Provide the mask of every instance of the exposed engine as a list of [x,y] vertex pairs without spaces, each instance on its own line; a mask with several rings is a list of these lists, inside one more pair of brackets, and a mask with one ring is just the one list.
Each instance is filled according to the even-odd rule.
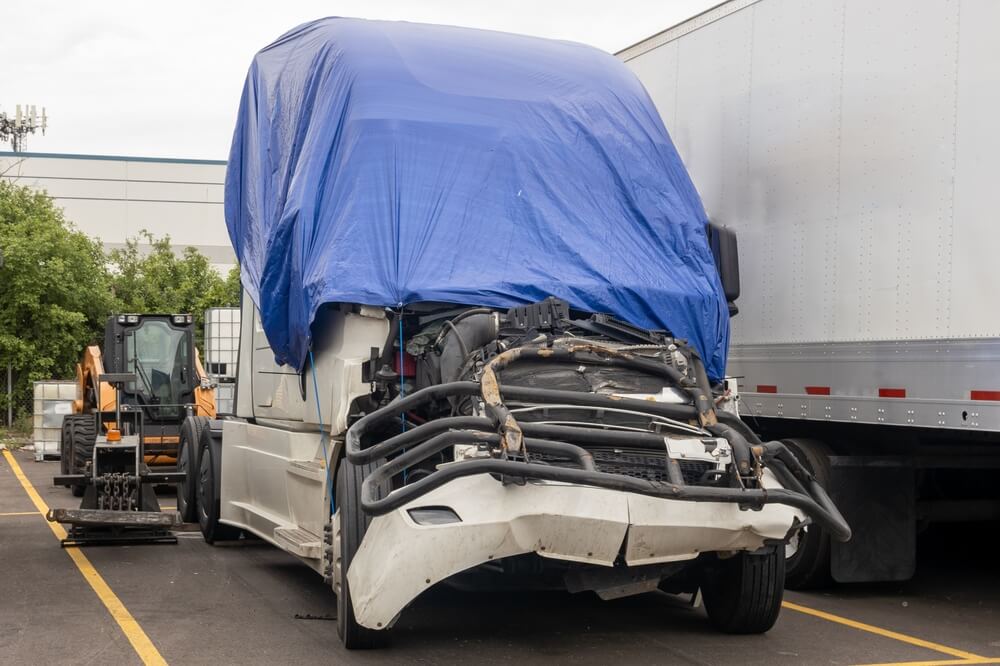
[[[504,311],[485,308],[433,309],[411,312],[402,320],[401,336],[390,338],[383,350],[374,350],[366,371],[375,388],[364,414],[348,432],[347,453],[352,463],[373,465],[361,503],[370,514],[383,514],[455,478],[485,472],[518,484],[530,479],[568,482],[691,501],[735,501],[748,507],[776,501],[800,507],[825,524],[839,521],[824,493],[816,499],[813,479],[779,442],[762,443],[739,419],[723,382],[712,387],[696,350],[665,332],[637,328],[607,315],[575,313],[564,301],[553,299]],[[761,483],[765,468],[770,469],[784,487],[769,491]]]
[[[748,570],[763,590],[781,589],[781,576],[752,573],[784,562],[778,547],[811,519],[839,539],[849,538],[850,529],[821,487],[781,442],[763,442],[738,418],[724,384],[712,386],[695,349],[664,332],[639,329],[609,316],[573,312],[564,301],[551,300],[502,312],[484,308],[415,310],[397,318],[384,348],[374,350],[365,370],[374,389],[345,435],[346,463],[340,469],[343,489],[349,478],[362,480],[338,499],[338,526],[371,520],[371,528],[348,576],[369,591],[373,581],[399,592],[390,598],[370,592],[355,604],[368,627],[382,627],[429,584],[477,567],[488,573],[556,580],[570,591],[592,590],[605,599],[660,589],[678,594],[704,590],[706,607],[722,628],[770,626],[774,610],[754,615],[759,624],[735,623],[727,613],[733,599],[744,599],[740,586],[726,582]],[[420,574],[392,566],[404,552],[420,564]],[[332,550],[330,580],[345,580]]]

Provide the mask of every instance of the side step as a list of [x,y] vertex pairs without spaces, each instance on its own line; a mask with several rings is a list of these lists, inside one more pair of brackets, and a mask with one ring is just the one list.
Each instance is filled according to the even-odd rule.
[[285,550],[300,557],[311,559],[320,559],[322,552],[322,538],[302,528],[294,527],[279,527],[274,529],[273,535],[276,543]]

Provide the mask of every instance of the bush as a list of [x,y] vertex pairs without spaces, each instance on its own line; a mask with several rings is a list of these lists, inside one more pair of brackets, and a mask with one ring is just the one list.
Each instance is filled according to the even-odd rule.
[[197,346],[201,347],[203,332],[203,316],[207,308],[239,305],[240,292],[238,268],[233,268],[224,280],[204,256],[193,247],[186,247],[179,257],[173,250],[169,236],[158,238],[144,229],[138,238],[129,239],[124,249],[112,250],[109,255],[112,273],[112,282],[118,312],[151,313],[192,313],[195,318]]
[[235,269],[224,279],[198,250],[188,246],[179,256],[173,252],[169,237],[157,238],[145,230],[128,242],[125,248],[105,254],[102,244],[76,229],[46,194],[0,179],[0,420],[7,420],[6,368],[9,363],[13,370],[12,400],[17,416],[30,413],[32,381],[72,377],[85,345],[101,342],[107,317],[114,312],[191,313],[196,317],[196,341],[200,347],[203,315],[206,308],[239,305],[239,270]]
[[0,286],[0,368],[12,367],[14,378],[13,404],[20,406],[30,401],[31,381],[70,376],[83,347],[94,338],[114,304],[110,289],[110,279],[102,246],[69,224],[47,195],[0,180]]

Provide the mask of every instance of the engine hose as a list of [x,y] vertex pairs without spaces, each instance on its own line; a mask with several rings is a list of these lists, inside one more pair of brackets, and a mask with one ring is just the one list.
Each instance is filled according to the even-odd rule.
[[476,429],[490,432],[494,427],[492,420],[482,417],[461,416],[436,419],[393,436],[379,443],[359,451],[349,446],[347,450],[347,457],[353,464],[366,464],[384,458],[444,432],[455,429]]
[[[456,445],[478,445],[497,446],[501,441],[501,436],[495,433],[461,430],[451,430],[437,435],[408,450],[377,468],[363,483],[368,484],[381,484],[410,466],[414,465],[447,448]],[[528,438],[525,443],[534,451],[571,459],[581,466],[583,471],[596,472],[592,454],[581,447],[563,442]]]
[[776,460],[767,466],[773,473],[781,485],[787,489],[804,494],[809,495],[810,493],[781,461]]
[[[458,464],[445,466],[417,481],[395,490],[386,497],[381,497],[377,488],[411,461],[404,459],[410,451],[384,466],[379,467],[363,480],[361,491],[361,509],[370,515],[383,515],[397,509],[458,478],[483,474],[490,474],[591,486],[676,500],[700,502],[732,502],[759,508],[767,504],[781,504],[800,509],[838,540],[847,541],[851,535],[850,528],[839,513],[830,511],[821,489],[818,499],[785,489],[748,489],[684,486],[595,471],[488,458],[464,461]],[[499,435],[452,431],[425,443],[424,456],[454,443],[468,443],[474,439],[491,443],[499,443]]]
[[441,383],[447,383],[457,380],[462,366],[470,350],[476,350],[496,339],[499,334],[499,325],[497,317],[493,314],[480,313],[471,315],[461,319],[450,320],[447,324],[440,355]]
[[[476,382],[468,381],[434,385],[418,390],[404,397],[398,398],[386,405],[362,417],[349,428],[345,436],[345,449],[348,459],[355,464],[370,462],[377,458],[365,459],[367,451],[362,445],[362,438],[374,424],[390,416],[394,418],[399,414],[439,399],[460,396],[478,395],[482,387]],[[420,430],[417,428],[407,433]]]
[[744,436],[751,445],[758,446],[763,444],[758,435],[738,416],[729,412],[717,412],[717,416],[719,421],[731,426]]
[[660,416],[681,421],[697,419],[697,410],[689,405],[643,400],[631,398],[620,398],[616,396],[567,390],[519,386],[503,386],[500,390],[506,400],[529,404],[541,404],[550,403],[599,408],[612,408],[627,409],[653,416]]
[[698,410],[701,424],[705,426],[716,423],[718,419],[714,407],[711,388],[704,364],[697,351],[693,348],[689,348],[692,368],[698,388],[697,392],[692,391],[695,397],[695,404]]
[[752,454],[749,443],[745,437],[733,427],[720,423],[705,427],[713,434],[724,438],[729,442],[732,447],[733,457],[739,473],[741,477],[748,477],[752,476]]
[[[496,312],[489,308],[481,307],[465,310],[447,320],[453,324],[453,325],[470,316],[478,314],[493,314]],[[440,347],[441,344],[444,337],[450,329],[444,326],[437,336],[434,342],[434,347]]]
[[765,461],[770,460],[778,463],[772,465],[773,470],[783,466],[794,480],[806,488],[809,495],[826,511],[843,521],[843,517],[825,490],[786,445],[779,441],[770,441],[761,446]]

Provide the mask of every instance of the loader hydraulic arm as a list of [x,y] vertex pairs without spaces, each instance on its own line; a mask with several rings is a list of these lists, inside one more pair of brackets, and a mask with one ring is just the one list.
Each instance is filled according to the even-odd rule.
[[73,412],[79,414],[94,411],[112,411],[116,402],[116,390],[109,384],[100,380],[101,375],[105,374],[102,352],[99,346],[92,345],[85,348],[82,360],[76,365],[76,374],[78,389],[78,397],[73,404]]

